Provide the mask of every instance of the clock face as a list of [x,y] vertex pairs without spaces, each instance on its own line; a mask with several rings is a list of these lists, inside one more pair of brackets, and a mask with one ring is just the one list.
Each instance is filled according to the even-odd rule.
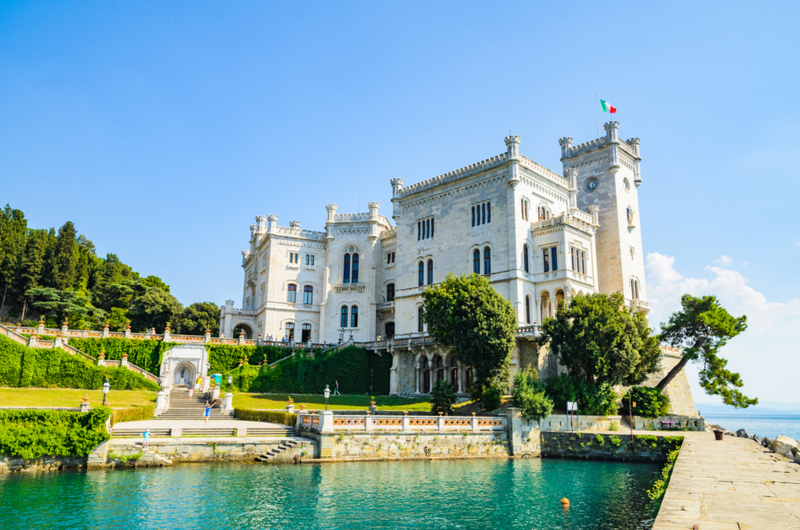
[[598,184],[597,180],[593,178],[590,178],[586,183],[586,187],[587,191],[591,192],[595,190],[597,188],[597,184]]

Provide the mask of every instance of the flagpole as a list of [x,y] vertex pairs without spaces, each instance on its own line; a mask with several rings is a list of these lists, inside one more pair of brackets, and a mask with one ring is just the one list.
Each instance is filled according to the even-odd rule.
[[600,135],[599,131],[600,129],[599,111],[599,107],[598,96],[596,93],[596,104],[597,124],[597,136],[599,139]]

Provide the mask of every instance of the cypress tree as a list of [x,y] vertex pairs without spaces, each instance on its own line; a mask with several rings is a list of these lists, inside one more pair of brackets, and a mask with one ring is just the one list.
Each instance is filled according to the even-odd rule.
[[76,271],[78,252],[77,248],[76,233],[73,223],[68,220],[59,230],[54,256],[53,265],[53,286],[59,290],[65,290],[74,287],[76,279]]

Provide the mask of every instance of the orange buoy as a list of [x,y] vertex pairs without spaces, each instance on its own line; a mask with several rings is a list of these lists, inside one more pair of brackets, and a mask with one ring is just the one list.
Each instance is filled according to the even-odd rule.
[[562,498],[561,500],[561,504],[565,506],[567,506],[571,503],[570,502],[567,498]]

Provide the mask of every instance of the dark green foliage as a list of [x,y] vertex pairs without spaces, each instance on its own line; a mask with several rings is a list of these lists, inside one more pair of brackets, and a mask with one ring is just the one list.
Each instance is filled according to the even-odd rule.
[[515,374],[512,392],[512,402],[513,406],[520,408],[525,417],[539,422],[552,413],[553,403],[545,394],[544,386],[538,376],[538,372],[534,369],[528,368]]
[[216,303],[210,302],[203,302],[201,303],[195,303],[185,308],[177,319],[172,324],[176,333],[199,335],[203,335],[208,328],[214,336],[219,334],[219,328],[220,310]]
[[128,313],[133,331],[138,332],[143,332],[153,326],[159,332],[163,331],[168,323],[180,316],[183,308],[176,298],[169,293],[157,287],[148,287],[144,293],[133,301]]
[[436,412],[448,413],[452,412],[452,408],[456,400],[455,394],[455,390],[452,384],[446,381],[442,380],[436,382],[431,391],[431,397],[432,401],[431,408],[431,412]]
[[82,457],[87,455],[98,445],[110,438],[105,426],[111,412],[108,408],[98,407],[87,413],[44,410],[8,410],[0,411],[0,454],[30,459],[46,456],[65,456]]
[[47,318],[55,320],[57,322],[64,322],[66,318],[71,322],[81,322],[86,320],[91,308],[88,297],[83,295],[79,292],[70,290],[58,290],[54,288],[46,287],[32,288],[26,292],[26,296],[33,301],[33,307]]
[[511,352],[515,345],[516,315],[510,303],[494,289],[485,277],[474,274],[457,276],[450,273],[444,281],[423,291],[424,309],[424,320],[428,325],[428,332],[443,344],[451,348],[459,362],[474,368],[477,387],[496,385],[502,391],[506,389],[508,382],[507,370]]
[[113,390],[130,390],[141,389],[158,391],[160,386],[136,373],[122,367],[99,367],[81,356],[68,353],[61,349],[35,349],[19,344],[4,336],[0,336],[0,386],[13,387],[100,389],[107,377]]
[[626,307],[623,296],[618,292],[612,295],[596,294],[574,297],[568,307],[561,302],[555,318],[546,319],[543,325],[542,341],[550,342],[550,347],[573,379],[581,378],[590,384],[630,385],[641,384],[650,373],[657,371],[660,354],[658,337],[652,334],[644,314]]
[[630,414],[629,405],[632,402],[637,403],[632,413],[634,415],[652,418],[656,417],[665,416],[669,410],[669,397],[656,388],[636,386],[630,389],[622,400],[622,413],[626,416]]
[[321,393],[327,384],[332,388],[337,380],[341,392],[352,394],[361,393],[389,394],[389,371],[391,367],[392,359],[389,355],[380,356],[358,347],[351,346],[338,351],[332,351],[327,355],[318,350],[313,357],[306,352],[300,351],[294,356],[284,360],[271,368],[267,366],[256,367],[249,363],[224,373],[232,375],[235,388],[240,391],[253,392]]
[[69,345],[94,357],[98,357],[102,350],[105,354],[105,358],[109,360],[121,360],[123,355],[127,353],[129,362],[151,373],[158,375],[164,352],[177,345],[176,343],[164,342],[159,340],[149,339],[145,340],[139,339],[109,338],[104,339],[92,338],[69,338]]
[[566,401],[578,401],[578,413],[586,415],[615,415],[618,409],[617,404],[619,398],[612,386],[607,383],[598,384],[591,384],[579,378],[573,378],[566,374],[555,377],[551,377],[545,380],[545,392],[559,410],[566,410]]
[[238,367],[240,360],[248,359],[248,362],[253,365],[260,365],[266,357],[267,364],[273,363],[278,360],[291,355],[292,349],[287,347],[273,346],[247,346],[225,345],[205,345],[209,352],[210,369],[210,373],[224,373]]
[[662,469],[661,478],[656,480],[652,488],[647,491],[648,496],[654,503],[654,513],[657,513],[664,495],[668,486],[672,471],[680,449],[677,448],[671,451],[670,451],[667,457],[667,461]]
[[59,290],[66,290],[75,286],[78,248],[76,239],[77,235],[76,231],[72,222],[68,221],[59,229],[52,265],[50,281],[53,287]]
[[256,421],[276,423],[294,427],[297,421],[297,414],[279,411],[254,410],[234,408],[234,417],[237,419],[247,421]]
[[479,399],[485,410],[490,411],[499,408],[502,402],[502,392],[499,386],[493,383],[489,385],[482,387],[482,391]]
[[732,338],[746,330],[746,315],[738,318],[732,316],[720,306],[714,296],[705,296],[700,299],[687,294],[682,297],[682,310],[673,314],[667,324],[661,324],[662,331],[661,339],[673,346],[683,348],[683,358],[656,387],[663,390],[690,360],[703,364],[700,373],[700,384],[709,395],[720,395],[724,403],[739,408],[744,408],[758,403],[757,398],[749,398],[737,389],[743,386],[740,374],[726,370],[727,360],[718,356],[719,350]]

